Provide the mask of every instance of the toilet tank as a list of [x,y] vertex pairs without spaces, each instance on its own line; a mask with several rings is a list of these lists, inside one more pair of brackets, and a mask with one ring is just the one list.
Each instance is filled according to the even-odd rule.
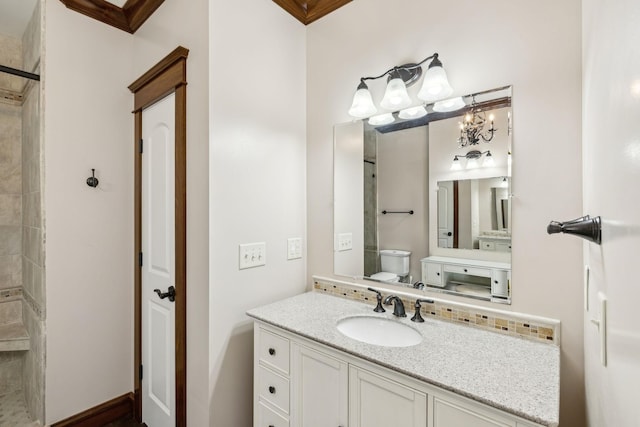
[[382,271],[394,273],[399,276],[405,276],[409,274],[410,270],[410,256],[411,252],[399,250],[381,250],[380,253]]

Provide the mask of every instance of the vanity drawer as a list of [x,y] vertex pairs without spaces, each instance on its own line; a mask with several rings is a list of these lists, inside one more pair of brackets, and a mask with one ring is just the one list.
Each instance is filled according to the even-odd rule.
[[258,393],[261,400],[269,402],[275,407],[284,413],[289,414],[289,380],[263,366],[260,365],[257,373],[258,377]]
[[484,250],[488,250],[492,251],[496,250],[496,243],[491,241],[480,240],[480,249]]
[[495,250],[501,252],[511,252],[511,243],[496,243],[495,246]]
[[272,333],[262,328],[259,329],[258,346],[259,361],[276,370],[288,375],[289,373],[289,341],[288,339]]
[[423,280],[426,284],[438,286],[443,286],[442,273],[442,264],[427,262],[423,262]]
[[288,427],[289,423],[288,419],[278,414],[274,411],[267,407],[263,402],[259,402],[258,405],[257,423],[256,426],[261,427]]
[[455,273],[475,276],[484,277],[491,277],[491,270],[489,269],[457,265],[445,264],[443,268],[445,272]]

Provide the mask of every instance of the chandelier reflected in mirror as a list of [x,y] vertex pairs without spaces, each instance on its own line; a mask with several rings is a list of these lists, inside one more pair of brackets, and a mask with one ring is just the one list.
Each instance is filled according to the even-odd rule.
[[472,101],[471,109],[464,117],[463,122],[460,123],[460,135],[457,141],[460,148],[479,144],[482,140],[485,142],[489,142],[493,139],[494,135],[497,130],[494,126],[494,117],[492,113],[489,117],[489,121],[490,125],[488,129],[484,131],[485,126],[487,122],[486,115],[482,110],[476,107],[475,96]]

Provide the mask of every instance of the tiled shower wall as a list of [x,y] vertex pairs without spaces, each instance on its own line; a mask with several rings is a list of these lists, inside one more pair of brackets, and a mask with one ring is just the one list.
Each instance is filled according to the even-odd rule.
[[[23,385],[28,410],[35,419],[44,420],[44,331],[45,309],[44,266],[44,237],[43,194],[41,190],[43,186],[43,149],[41,137],[41,101],[41,83],[30,81],[25,89],[22,111],[22,243],[22,257],[23,295],[25,303],[23,309],[23,322],[30,336],[30,351],[26,352],[23,364]],[[41,8],[37,6],[22,39],[23,68],[27,71],[39,74],[42,26]]]
[[[22,352],[0,352],[0,395],[22,390],[31,416],[40,420],[44,419],[44,267],[44,242],[42,204],[42,156],[40,98],[41,90],[40,83],[9,75],[0,72],[0,291],[4,290],[3,295],[22,295],[22,320],[30,336],[30,350]],[[22,39],[0,35],[0,63],[18,69],[39,73],[41,38],[41,9],[38,4]]]
[[[21,92],[21,82],[17,78],[6,75],[0,75],[0,90],[2,94],[0,98],[0,223],[0,290],[21,287],[22,277],[21,267],[22,211],[21,142],[22,133],[21,118],[21,101],[13,99],[12,94]],[[20,41],[9,37],[0,36],[0,62],[9,66],[21,67],[22,63]]]

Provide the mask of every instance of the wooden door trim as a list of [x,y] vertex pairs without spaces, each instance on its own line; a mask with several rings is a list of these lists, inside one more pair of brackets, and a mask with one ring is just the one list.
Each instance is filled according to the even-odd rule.
[[187,399],[186,380],[187,332],[186,328],[187,280],[186,264],[187,260],[186,239],[186,87],[187,82],[186,63],[189,50],[180,46],[130,85],[129,89],[134,93],[134,119],[135,123],[134,140],[134,161],[135,165],[134,190],[134,250],[136,266],[134,276],[134,408],[135,418],[140,423],[142,418],[142,403],[140,371],[142,364],[142,322],[141,315],[142,293],[141,270],[138,257],[141,252],[142,197],[142,155],[139,148],[142,135],[142,110],[163,98],[170,93],[175,93],[175,278],[176,282],[175,313],[176,413],[176,427],[186,427],[186,409]]

